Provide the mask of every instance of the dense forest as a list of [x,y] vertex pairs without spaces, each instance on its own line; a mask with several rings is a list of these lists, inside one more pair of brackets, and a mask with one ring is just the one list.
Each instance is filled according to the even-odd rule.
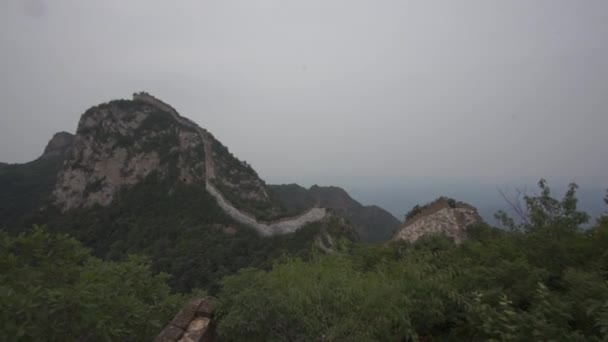
[[368,341],[426,340],[503,341],[545,340],[562,341],[605,341],[608,337],[608,218],[602,218],[589,229],[581,228],[590,218],[576,208],[576,186],[572,184],[562,200],[554,199],[546,182],[540,181],[540,196],[525,197],[526,215],[519,223],[502,213],[497,214],[507,229],[499,229],[482,225],[470,228],[468,240],[458,246],[442,236],[430,236],[413,243],[395,243],[379,246],[346,245],[341,252],[330,255],[315,255],[310,261],[297,258],[275,263],[272,272],[250,269],[226,278],[220,296],[220,334],[228,340],[335,341],[351,340]]
[[[22,340],[109,340],[140,341],[153,337],[178,309],[185,298],[210,293],[217,299],[218,336],[227,341],[376,341],[423,340],[512,341],[535,340],[576,341],[605,341],[608,337],[608,218],[603,217],[594,222],[577,208],[576,185],[572,184],[563,199],[555,199],[545,181],[540,181],[540,195],[525,198],[522,218],[516,220],[503,213],[497,214],[504,226],[500,229],[484,225],[469,227],[467,241],[457,245],[443,236],[429,236],[412,243],[404,242],[370,245],[343,238],[334,253],[326,254],[282,239],[284,253],[260,262],[235,263],[229,259],[239,259],[238,246],[229,247],[230,255],[220,251],[229,241],[210,241],[207,249],[215,245],[221,258],[212,260],[216,269],[228,264],[241,268],[238,272],[195,273],[202,264],[188,263],[209,255],[186,255],[173,261],[168,253],[166,262],[175,262],[193,277],[215,277],[189,282],[182,279],[177,282],[153,267],[145,256],[126,256],[134,252],[151,256],[159,246],[150,249],[104,245],[107,261],[94,256],[76,240],[56,231],[37,227],[17,235],[0,234],[0,314],[3,324],[0,339],[9,340],[17,336]],[[157,234],[167,238],[172,234],[157,227],[170,222],[168,218],[145,232],[142,244],[151,239],[160,244]],[[101,234],[96,227],[105,221],[83,221],[93,226],[77,239],[86,239],[88,234]],[[197,251],[184,237],[179,248]],[[141,230],[131,230],[128,234],[144,234]],[[88,237],[105,241],[102,235]],[[140,227],[147,227],[152,223],[143,221]],[[263,249],[263,242],[253,240]]]
[[44,210],[35,212],[22,220],[22,224],[6,230],[20,233],[22,225],[29,227],[39,225],[47,227],[50,231],[68,234],[90,248],[95,256],[109,260],[120,261],[133,254],[149,256],[152,270],[171,274],[169,284],[176,291],[185,292],[204,287],[211,295],[216,293],[223,277],[246,267],[268,269],[274,260],[286,254],[304,256],[312,252],[311,243],[320,233],[331,234],[353,240],[357,238],[346,226],[337,220],[310,224],[292,234],[269,237],[258,236],[256,232],[231,220],[219,207],[214,198],[205,191],[203,186],[190,186],[151,175],[142,182],[121,192],[112,206],[77,209],[64,213],[51,206]]
[[63,234],[56,233],[52,234],[39,227],[35,227],[30,231],[14,237],[0,231],[0,318],[1,324],[0,341],[140,341],[153,338],[183,304],[185,295],[173,293],[167,284],[168,274],[153,274],[147,258],[132,256],[121,262],[105,261],[95,257],[79,242]]

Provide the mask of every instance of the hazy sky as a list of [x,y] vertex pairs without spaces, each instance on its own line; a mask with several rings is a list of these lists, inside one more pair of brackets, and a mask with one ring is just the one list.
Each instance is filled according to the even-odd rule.
[[272,183],[290,182],[387,187],[393,184],[475,182],[488,185],[523,182],[545,177],[561,181],[573,180],[599,187],[608,187],[608,0],[441,1],[325,0],[159,1],[1,0],[0,11],[0,162],[25,162],[38,156],[53,133],[60,130],[75,131],[79,116],[90,106],[113,99],[129,97],[135,91],[145,90],[173,105],[183,114],[213,132],[237,156],[250,162],[263,178]]

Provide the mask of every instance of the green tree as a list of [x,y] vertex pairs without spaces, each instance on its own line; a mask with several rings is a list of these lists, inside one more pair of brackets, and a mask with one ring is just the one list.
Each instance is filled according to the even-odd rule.
[[224,283],[218,310],[220,321],[219,329],[222,338],[231,341],[309,341],[313,340],[340,341],[356,339],[362,341],[395,340],[402,336],[414,336],[408,311],[412,304],[408,301],[399,278],[381,277],[377,274],[363,273],[356,270],[351,260],[343,255],[319,256],[308,262],[297,259],[290,259],[276,265],[270,273],[251,269],[242,271],[238,275],[227,277]]
[[607,341],[608,334],[608,220],[603,219],[590,229],[584,229],[580,226],[588,220],[587,215],[576,208],[576,186],[572,184],[561,201],[554,198],[545,182],[541,180],[539,196],[526,196],[526,220],[510,232],[480,225],[469,228],[469,239],[458,245],[441,236],[426,236],[413,243],[397,242],[380,246],[352,246],[329,255],[316,255],[310,260],[290,259],[275,263],[269,271],[247,270],[225,279],[219,295],[219,334],[225,340],[278,341],[300,341],[311,340],[334,341],[350,340],[365,341],[428,340],[507,341],[542,340],[569,341]]
[[171,294],[165,274],[152,274],[147,260],[134,256],[123,262],[109,262],[95,258],[77,241],[65,235],[51,234],[36,226],[32,231],[15,237],[0,232],[0,325],[0,340],[47,341],[139,341],[149,339],[159,332],[180,307],[184,300],[183,296]]
[[578,187],[575,183],[569,184],[567,191],[561,201],[553,197],[546,180],[542,179],[537,183],[541,194],[534,196],[523,195],[525,206],[523,209],[519,202],[519,198],[515,199],[508,199],[503,193],[503,196],[517,215],[521,222],[518,224],[503,211],[499,211],[495,216],[504,226],[514,230],[522,230],[539,229],[558,226],[569,229],[574,230],[578,229],[580,225],[589,222],[589,216],[585,212],[579,211],[577,207],[578,201],[576,194]]

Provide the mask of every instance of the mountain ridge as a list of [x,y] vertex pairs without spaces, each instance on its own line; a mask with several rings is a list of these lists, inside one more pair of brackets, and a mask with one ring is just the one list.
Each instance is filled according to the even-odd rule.
[[325,186],[313,185],[308,189],[292,183],[293,184],[270,185],[271,190],[285,203],[289,210],[301,210],[315,205],[325,207],[331,210],[338,215],[346,218],[353,223],[362,239],[369,242],[388,241],[396,228],[397,229],[401,222],[385,210],[378,206],[373,205],[365,206],[355,200],[342,188],[335,186]]
[[[29,231],[36,226],[45,226],[49,231],[70,235],[83,243],[98,257],[115,261],[123,260],[133,254],[144,255],[150,258],[153,270],[171,274],[170,286],[181,292],[203,287],[212,295],[218,290],[223,277],[249,267],[268,269],[279,258],[286,255],[308,259],[315,252],[332,253],[343,240],[356,241],[360,238],[348,222],[320,208],[304,212],[287,212],[251,166],[232,155],[227,148],[211,134],[183,119],[178,122],[161,104],[137,100],[114,100],[91,107],[81,115],[76,134],[60,133],[52,138],[40,157],[27,164],[0,165],[0,230],[16,235]],[[254,222],[264,224],[263,231],[249,222],[237,219],[225,208],[229,206],[242,213],[252,213]]]

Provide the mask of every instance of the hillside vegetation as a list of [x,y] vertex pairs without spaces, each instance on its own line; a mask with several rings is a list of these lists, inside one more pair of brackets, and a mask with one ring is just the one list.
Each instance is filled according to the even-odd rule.
[[23,218],[48,202],[57,177],[57,174],[61,167],[63,161],[63,157],[53,157],[49,158],[40,158],[25,164],[0,164],[0,229],[6,227],[19,225]]
[[[362,243],[387,239],[400,222],[379,207],[361,205],[338,187],[267,186],[250,165],[237,159],[211,134],[182,117],[158,99],[140,94],[137,101],[117,100],[91,108],[82,117],[75,136],[65,132],[54,136],[41,158],[23,165],[0,165],[0,341],[146,341],[158,334],[187,298],[208,295],[218,305],[212,320],[221,341],[530,341],[608,341],[608,216],[593,222],[577,208],[576,185],[572,184],[562,199],[556,199],[544,180],[539,183],[540,194],[525,198],[516,220],[499,211],[500,229],[483,224],[473,207],[445,198],[412,210],[399,231],[407,240],[380,244]],[[253,229],[257,226],[233,213],[240,208],[265,221],[296,214],[313,206],[327,207],[328,214],[298,226],[292,234],[261,236]],[[224,203],[226,196],[235,206]]]
[[499,215],[511,229],[507,231],[481,225],[469,229],[469,239],[458,246],[442,236],[427,236],[414,243],[401,242],[376,247],[352,246],[332,255],[317,255],[310,261],[294,258],[276,263],[271,271],[248,269],[226,278],[220,296],[219,332],[226,340],[335,341],[351,340],[364,341],[428,340],[503,341],[545,340],[566,341],[605,341],[608,335],[608,218],[602,218],[591,230],[580,229],[589,217],[577,210],[574,184],[561,201],[554,199],[545,183],[541,182],[541,196],[526,198],[528,215],[523,223],[517,224],[503,214]]
[[18,165],[0,164],[0,229],[13,234],[28,231],[34,225],[46,226],[50,232],[68,233],[89,248],[95,256],[116,261],[123,260],[132,254],[148,255],[152,270],[171,274],[169,283],[173,290],[185,292],[202,287],[215,294],[223,277],[245,267],[269,268],[273,260],[287,254],[305,256],[309,254],[313,245],[330,235],[338,238],[357,239],[356,235],[344,221],[329,218],[303,226],[296,233],[268,238],[261,237],[250,227],[239,223],[218,205],[218,201],[206,190],[207,170],[206,160],[207,152],[214,157],[216,183],[227,187],[225,195],[234,199],[236,205],[246,209],[256,208],[257,219],[272,219],[283,216],[278,201],[268,196],[269,190],[252,167],[240,161],[209,133],[210,151],[205,151],[205,142],[197,125],[169,111],[170,106],[139,100],[115,100],[89,108],[81,117],[76,134],[60,133],[51,139],[42,157],[30,163]]
[[[503,214],[496,215],[506,224],[506,230],[480,225],[468,228],[468,239],[457,245],[442,235],[424,237],[414,242],[396,242],[385,245],[365,245],[342,239],[333,253],[323,254],[311,247],[312,234],[323,227],[310,227],[291,236],[263,239],[238,229],[236,234],[204,222],[222,222],[222,212],[213,206],[209,195],[188,192],[193,190],[173,188],[168,196],[158,195],[162,185],[151,179],[120,195],[116,206],[90,209],[52,220],[52,229],[70,233],[94,248],[96,254],[118,261],[104,261],[93,256],[75,240],[38,229],[16,236],[0,234],[0,265],[4,271],[0,276],[0,316],[5,327],[0,337],[10,339],[16,336],[23,340],[101,341],[106,340],[143,341],[157,333],[184,300],[205,290],[217,296],[216,322],[220,339],[228,341],[379,341],[416,340],[451,341],[455,340],[488,341],[554,340],[559,341],[605,341],[608,335],[608,218],[604,217],[587,230],[581,228],[590,218],[576,208],[576,186],[572,185],[562,200],[555,199],[543,181],[540,196],[526,198],[526,215],[520,224]],[[152,264],[138,257],[128,257],[132,252],[150,255]],[[174,278],[155,274],[162,269],[170,269]],[[209,212],[191,210],[206,201]],[[164,219],[154,213],[161,209],[169,215]]]
[[75,239],[59,234],[51,234],[37,227],[30,232],[12,237],[0,231],[0,318],[1,324],[0,341],[134,341],[151,340],[182,305],[185,295],[171,294],[167,281],[168,275],[152,273],[146,258],[132,257],[120,262],[103,261],[95,257]]
[[[215,293],[223,276],[234,273],[244,267],[269,268],[273,260],[285,254],[308,256],[316,237],[322,233],[353,239],[357,238],[348,227],[335,220],[310,224],[292,234],[270,237],[261,237],[252,229],[235,223],[220,209],[215,200],[201,187],[195,187],[173,182],[151,175],[142,182],[127,190],[122,191],[111,206],[105,207],[98,206],[61,213],[55,207],[39,212],[29,218],[28,226],[35,224],[46,225],[50,230],[69,234],[90,247],[97,256],[114,260],[121,260],[131,254],[144,254],[150,257],[152,268],[172,275],[169,283],[176,291],[189,291],[195,288],[203,288]],[[19,227],[13,231],[23,230]]]

